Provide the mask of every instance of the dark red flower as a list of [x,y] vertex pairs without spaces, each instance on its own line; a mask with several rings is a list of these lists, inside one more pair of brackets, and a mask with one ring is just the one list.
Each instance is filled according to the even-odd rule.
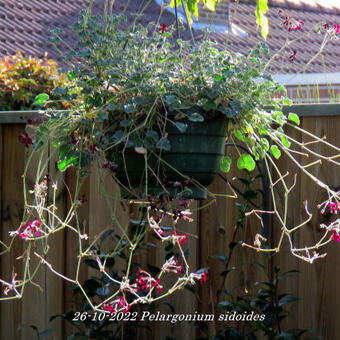
[[24,144],[28,149],[29,145],[32,145],[33,143],[33,142],[30,136],[26,133],[19,135],[19,138],[20,142]]
[[289,58],[290,62],[294,62],[294,61],[296,58],[297,51],[295,50],[294,50],[292,55],[289,56]]
[[88,201],[85,194],[83,194],[79,199],[80,202],[82,203],[86,203]]
[[51,178],[49,174],[46,174],[44,178],[44,179],[48,185],[51,181]]
[[107,168],[112,170],[117,168],[119,166],[109,161],[105,161],[107,162],[103,163],[103,168]]
[[93,144],[89,146],[89,150],[93,153],[95,153],[97,150],[97,148],[95,144]]
[[168,31],[167,26],[166,24],[162,24],[160,28],[159,29],[160,33],[162,33],[162,34]]

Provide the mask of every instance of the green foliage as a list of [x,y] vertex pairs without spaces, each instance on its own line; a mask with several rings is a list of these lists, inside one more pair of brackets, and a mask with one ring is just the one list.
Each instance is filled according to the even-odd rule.
[[226,173],[229,172],[231,164],[231,162],[232,162],[230,157],[226,156],[222,158],[221,161],[220,167],[222,171]]
[[257,25],[261,27],[261,33],[262,37],[266,40],[269,32],[269,26],[268,19],[265,15],[268,9],[268,0],[257,0],[257,4],[255,12]]
[[[252,170],[255,166],[255,161],[264,158],[269,152],[268,140],[263,135],[274,137],[278,131],[273,124],[283,127],[287,120],[280,110],[283,98],[274,97],[284,89],[266,73],[265,65],[269,57],[268,48],[261,43],[247,56],[237,55],[229,51],[217,49],[213,42],[203,41],[195,47],[184,41],[171,39],[175,28],[171,27],[163,35],[153,23],[146,28],[132,25],[127,30],[120,30],[118,26],[127,19],[123,16],[94,16],[87,11],[83,11],[74,27],[77,36],[76,55],[72,53],[65,56],[70,63],[74,57],[79,61],[72,66],[68,76],[69,82],[66,86],[57,86],[52,93],[61,97],[72,108],[68,114],[53,114],[54,119],[42,124],[48,132],[40,133],[38,147],[52,139],[54,147],[62,148],[68,145],[67,153],[60,153],[58,168],[63,171],[70,166],[79,165],[86,168],[95,158],[106,159],[106,150],[110,150],[111,159],[115,160],[117,147],[121,148],[123,144],[136,150],[170,150],[171,146],[167,139],[166,124],[175,125],[180,132],[184,132],[189,121],[202,124],[212,117],[219,116],[229,120],[228,133],[230,138],[235,137],[244,143],[252,156],[242,156],[238,162],[238,168]],[[36,100],[36,104],[43,105],[48,99],[46,95],[39,95]],[[61,31],[56,31],[54,41],[62,41]],[[276,111],[265,111],[263,107],[273,106]],[[193,6],[196,2],[188,1],[187,6]],[[224,163],[225,170],[231,165]]]
[[[61,98],[57,94],[53,94],[53,89],[66,83],[66,75],[57,73],[57,64],[54,60],[45,58],[39,59],[28,57],[24,57],[19,52],[16,56],[4,57],[0,60],[0,110],[25,110],[36,109],[43,105],[48,98],[55,100]],[[43,101],[41,95],[39,100],[35,102],[36,96],[45,92],[48,97]],[[54,107],[59,108],[63,108],[65,103],[58,102]]]
[[239,158],[237,164],[238,168],[241,169],[245,169],[249,171],[253,171],[256,165],[256,164],[251,155],[247,154],[242,154]]
[[[224,0],[171,0],[170,7],[174,8],[177,4],[177,7],[181,6],[185,6],[188,17],[189,23],[192,24],[192,16],[198,18],[199,16],[198,4],[203,1],[204,6],[211,11],[216,12],[216,4]],[[257,25],[261,28],[262,37],[266,40],[269,32],[269,26],[268,19],[265,14],[268,10],[268,0],[257,0],[255,13]]]
[[289,113],[289,115],[288,119],[298,125],[300,125],[300,120],[298,116],[294,113]]

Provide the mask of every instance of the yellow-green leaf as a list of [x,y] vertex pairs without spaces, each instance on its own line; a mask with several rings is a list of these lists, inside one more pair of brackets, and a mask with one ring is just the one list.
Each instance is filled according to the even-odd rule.
[[269,26],[268,19],[265,15],[268,9],[268,5],[267,0],[257,0],[257,6],[255,11],[256,19],[256,20],[258,27],[261,27],[261,33],[262,37],[266,40],[269,32]]

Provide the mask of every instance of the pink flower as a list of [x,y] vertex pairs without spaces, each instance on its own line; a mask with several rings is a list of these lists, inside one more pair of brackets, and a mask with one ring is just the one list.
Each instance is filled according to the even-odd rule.
[[333,232],[332,239],[333,240],[337,242],[340,242],[340,236],[335,230],[331,231]]
[[330,209],[330,213],[335,213],[336,215],[339,209],[339,205],[338,202],[330,202],[328,205]]
[[298,30],[302,30],[303,25],[304,27],[304,23],[302,20],[295,28],[296,32]]
[[183,268],[183,264],[178,264],[178,259],[173,256],[174,257],[172,257],[164,263],[163,268],[162,266],[162,271],[165,272],[172,272],[178,274],[180,274]]
[[111,313],[111,314],[115,314],[116,312],[115,308],[113,307],[111,303],[106,303],[108,304],[103,304],[103,309]]
[[173,242],[178,241],[178,242],[181,246],[182,244],[187,242],[187,233],[183,234],[185,235],[180,235],[178,234],[174,231],[173,230],[172,236]]
[[147,272],[143,270],[138,270],[137,273],[138,277],[136,280],[138,288],[137,291],[139,290],[143,290],[150,291],[151,288],[156,288],[158,293],[163,289],[162,285],[160,285],[160,278],[155,279]]
[[111,314],[115,314],[115,313],[120,310],[118,309],[123,307],[125,308],[121,311],[124,313],[128,312],[130,310],[131,306],[125,300],[124,296],[120,296],[119,298],[115,300],[108,303],[104,303],[102,306],[104,310],[110,312]]
[[21,226],[18,233],[19,237],[23,239],[38,237],[41,235],[41,231],[40,227],[41,223],[39,219],[35,218],[36,219],[32,222],[28,221],[26,224]]
[[285,12],[281,9],[280,9],[278,14],[284,20],[281,24],[281,26],[286,26],[289,32],[296,30],[294,31],[302,30],[304,23],[305,22],[301,21],[300,22],[293,18],[292,18]]
[[195,280],[197,280],[201,283],[200,284],[204,283],[207,279],[208,271],[206,270],[203,272],[199,272],[201,273],[195,272],[197,273],[191,273],[190,276],[190,280],[191,284],[195,284]]
[[200,284],[204,283],[207,279],[208,271],[206,270],[201,276],[200,281],[199,279]]
[[336,34],[340,33],[340,25],[336,24],[334,24],[334,26],[335,34]]

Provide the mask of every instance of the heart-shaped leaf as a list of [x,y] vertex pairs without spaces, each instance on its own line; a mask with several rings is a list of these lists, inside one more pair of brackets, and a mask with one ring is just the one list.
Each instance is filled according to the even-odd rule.
[[226,156],[221,159],[220,169],[224,172],[226,173],[230,171],[231,162],[232,162],[230,158]]
[[271,152],[276,159],[280,158],[281,154],[281,152],[280,151],[276,145],[272,145],[271,148]]
[[256,164],[253,158],[248,154],[242,154],[239,158],[237,164],[238,168],[241,169],[245,169],[249,171],[253,171],[256,165]]
[[42,93],[35,97],[34,104],[35,105],[44,106],[46,105],[48,100],[49,100],[49,95],[45,93]]

